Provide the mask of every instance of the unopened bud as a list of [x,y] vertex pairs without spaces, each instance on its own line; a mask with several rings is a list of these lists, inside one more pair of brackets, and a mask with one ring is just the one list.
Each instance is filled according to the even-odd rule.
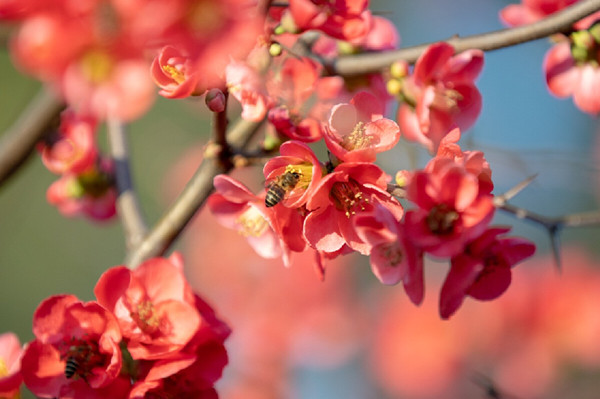
[[412,177],[412,173],[406,170],[401,170],[396,173],[395,177],[395,181],[396,185],[402,188],[406,187],[410,181]]
[[396,79],[390,79],[387,83],[386,85],[388,93],[389,93],[394,96],[398,95],[401,93],[402,89],[402,83],[400,80]]
[[225,110],[226,102],[225,96],[223,92],[219,89],[213,88],[207,92],[205,99],[207,107],[213,112],[222,112]]
[[278,43],[274,42],[276,43],[272,43],[269,48],[269,52],[272,57],[276,57],[282,54],[282,46]]
[[407,63],[403,61],[395,61],[390,67],[390,73],[393,78],[395,78],[399,79],[408,76],[409,72],[409,67]]

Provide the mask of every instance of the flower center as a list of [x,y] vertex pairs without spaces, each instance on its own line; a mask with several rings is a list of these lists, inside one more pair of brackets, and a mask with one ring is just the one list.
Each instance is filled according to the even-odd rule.
[[182,84],[185,80],[185,76],[183,72],[178,67],[171,65],[163,65],[162,68],[163,72],[173,79],[177,84]]
[[7,376],[9,374],[9,370],[3,358],[0,358],[0,378]]
[[362,122],[358,122],[351,133],[343,138],[341,144],[345,149],[349,151],[366,148],[370,146],[373,141],[374,141],[375,137],[367,135],[366,134],[365,124]]
[[351,179],[347,182],[337,182],[333,184],[330,193],[330,198],[337,209],[345,213],[348,218],[352,215],[356,214],[356,212],[365,210],[365,205],[369,203],[368,198],[365,198],[364,194],[360,189],[360,187],[357,182]]
[[245,212],[240,215],[236,221],[239,225],[239,229],[238,231],[242,236],[246,237],[250,236],[254,237],[258,237],[262,236],[269,227],[269,223],[259,211],[254,207],[250,206]]
[[398,244],[394,242],[395,243],[384,244],[379,246],[378,249],[381,256],[388,260],[390,266],[396,266],[401,263],[403,258],[403,254],[402,250]]
[[131,313],[132,318],[144,333],[151,333],[157,330],[159,326],[160,322],[159,318],[155,311],[154,307],[151,301],[146,300],[137,304],[136,311]]
[[459,214],[455,210],[451,209],[445,204],[439,204],[431,209],[426,219],[427,226],[431,232],[437,235],[447,235],[453,232],[455,223],[459,218]]
[[436,88],[434,98],[431,104],[431,107],[436,109],[448,111],[453,111],[458,109],[458,101],[462,100],[463,96],[457,91],[453,89],[449,88]]

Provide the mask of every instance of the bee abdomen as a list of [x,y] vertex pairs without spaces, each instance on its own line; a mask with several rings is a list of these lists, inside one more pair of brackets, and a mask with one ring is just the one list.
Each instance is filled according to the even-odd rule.
[[73,357],[69,357],[66,362],[65,371],[65,377],[68,379],[72,378],[78,370],[79,368],[79,364],[77,360]]
[[281,202],[285,194],[285,190],[281,187],[276,185],[272,185],[268,190],[266,194],[265,201],[266,208],[267,207],[272,207],[276,205],[280,202]]

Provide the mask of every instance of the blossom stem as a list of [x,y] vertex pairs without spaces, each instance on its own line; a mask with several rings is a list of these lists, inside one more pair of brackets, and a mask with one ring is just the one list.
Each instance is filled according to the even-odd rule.
[[[575,22],[587,16],[600,9],[600,0],[586,0],[577,3],[540,21],[531,24],[474,35],[461,38],[456,36],[446,41],[454,47],[457,53],[470,49],[479,49],[485,51],[490,51],[546,37],[558,33],[569,32]],[[396,50],[367,53],[326,60],[324,64],[330,74],[335,75],[350,76],[376,72],[390,66],[393,62],[403,60],[413,64],[431,43]]]
[[[216,175],[229,172],[234,165],[225,165],[213,156],[206,156],[203,161],[180,195],[139,244],[128,253],[125,262],[129,267],[134,267],[149,258],[164,254],[171,245],[177,238],[194,215],[202,206],[213,190],[213,180]],[[263,123],[251,122],[240,119],[230,130],[228,136],[228,143],[236,148],[245,148]]]
[[6,179],[12,175],[23,163],[34,149],[37,142],[45,136],[55,123],[58,127],[57,119],[65,106],[48,88],[43,87],[36,95],[20,114],[18,118],[8,130],[4,133],[0,139],[0,184],[4,183]]
[[138,198],[137,193],[134,189],[129,160],[129,150],[128,148],[126,126],[119,120],[114,118],[108,118],[107,125],[108,141],[112,158],[115,164],[115,176],[118,195],[117,202],[118,214],[122,221],[125,235],[126,245],[128,249],[134,248],[137,244],[141,242],[147,231],[146,224],[141,209]]

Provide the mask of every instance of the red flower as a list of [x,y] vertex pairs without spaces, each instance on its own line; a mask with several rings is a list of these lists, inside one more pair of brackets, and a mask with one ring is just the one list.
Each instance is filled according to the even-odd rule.
[[78,174],[83,172],[90,168],[96,162],[98,151],[95,139],[96,137],[96,129],[97,123],[92,117],[77,115],[71,110],[67,110],[61,114],[61,123],[56,134],[51,136],[39,144],[37,148],[40,152],[43,163],[50,171],[57,174],[70,173]]
[[337,39],[345,40],[349,41],[362,38],[369,32],[371,24],[371,15],[368,9],[368,0],[339,0],[334,2],[318,0],[291,0],[289,6],[289,10],[299,30],[317,29]]
[[511,4],[507,6],[500,11],[500,18],[503,23],[508,26],[518,26],[533,23],[567,7],[578,1],[579,0],[523,0],[521,4]]
[[189,342],[199,328],[201,320],[198,312],[195,308],[193,293],[183,274],[183,270],[165,258],[153,258],[143,263],[133,271],[123,266],[111,268],[101,276],[94,290],[99,303],[114,313],[122,330],[123,335],[127,340],[127,348],[133,359],[159,359],[177,353]]
[[82,303],[73,295],[57,295],[49,298],[42,302],[34,313],[33,330],[36,339],[26,347],[22,360],[22,371],[25,384],[37,397],[84,398],[100,398],[110,392],[116,397],[126,397],[128,390],[118,378],[122,364],[120,347],[121,335],[118,323],[112,314],[95,302]]
[[325,142],[332,153],[344,162],[375,162],[377,153],[389,150],[397,143],[400,137],[400,129],[394,121],[382,117],[385,112],[383,104],[373,95],[367,92],[360,92],[353,97],[349,104],[338,104],[333,107],[324,136]]
[[286,192],[281,202],[284,206],[291,208],[297,208],[302,206],[307,202],[321,178],[323,173],[320,163],[311,149],[306,145],[301,142],[294,141],[290,141],[282,144],[280,148],[280,156],[272,158],[265,164],[263,171],[267,187],[271,183],[280,179],[286,173],[297,173],[299,176],[297,183]]
[[[307,142],[313,142],[319,140],[322,134],[321,119],[319,104],[321,91],[320,87],[322,82],[319,78],[322,66],[308,57],[296,58],[290,58],[286,58],[277,76],[267,80],[270,97],[280,99],[278,106],[270,110],[268,114],[269,121],[274,125],[278,132],[296,140]],[[327,90],[322,90],[327,94]]]
[[193,95],[200,95],[202,91],[198,86],[198,76],[199,72],[194,67],[191,59],[177,48],[169,45],[162,48],[160,52],[154,59],[151,66],[151,74],[154,81],[161,89],[158,93],[165,98],[184,98]]
[[8,399],[18,399],[20,396],[20,389],[23,379],[21,373],[21,364],[20,360],[23,352],[23,349],[17,336],[13,333],[7,332],[0,335],[0,397]]
[[241,117],[247,120],[258,122],[262,120],[273,105],[273,101],[268,94],[263,77],[256,71],[245,63],[239,62],[232,62],[227,65],[225,72],[227,85],[231,94],[239,101],[242,106],[242,110]]
[[117,194],[114,186],[112,174],[113,164],[108,160],[102,160],[99,165],[80,174],[65,174],[58,180],[51,184],[47,191],[46,195],[48,203],[57,207],[60,212],[67,217],[82,216],[86,216],[95,221],[103,221],[112,218],[116,213],[116,200]]
[[600,84],[600,72],[597,66],[598,49],[600,46],[597,44],[593,44],[593,48],[588,51],[594,54],[588,54],[589,60],[583,60],[579,61],[574,58],[572,51],[572,45],[567,41],[562,41],[551,48],[545,56],[543,66],[546,77],[546,82],[551,93],[558,97],[563,98],[573,96],[573,101],[578,108],[583,111],[592,114],[598,114],[600,111],[600,94],[596,89]]
[[483,66],[483,52],[479,50],[469,50],[454,56],[454,47],[444,42],[431,45],[421,56],[417,61],[413,74],[403,80],[400,98],[404,101],[400,104],[397,117],[402,133],[406,139],[418,142],[428,147],[431,152],[435,152],[442,138],[453,128],[458,127],[464,130],[472,126],[480,113],[482,105],[481,96],[474,83]]
[[226,324],[219,320],[210,306],[195,294],[195,307],[200,314],[202,321],[196,333],[189,343],[178,353],[170,358],[153,362],[144,376],[133,387],[129,399],[166,396],[173,397],[218,398],[213,386],[221,376],[223,369],[228,361],[227,353],[223,344],[225,339],[229,336],[230,331]]
[[490,187],[486,184],[480,186],[478,175],[471,173],[462,165],[457,163],[452,159],[444,157],[432,160],[431,170],[418,171],[413,175],[407,188],[408,199],[418,205],[420,209],[408,211],[405,220],[407,232],[414,243],[433,255],[444,257],[458,255],[467,243],[482,233],[491,220],[494,213],[493,196],[486,190]]
[[500,238],[496,236],[509,232],[510,228],[490,228],[467,246],[464,252],[452,258],[450,270],[443,285],[440,296],[440,316],[445,319],[451,316],[460,306],[467,295],[479,300],[492,300],[501,295],[508,287],[511,281],[511,268],[518,263],[531,256],[535,251],[535,245],[526,240],[518,238]]
[[342,163],[331,173],[325,176],[316,188],[314,194],[307,202],[307,209],[311,211],[305,219],[304,228],[304,235],[307,241],[316,249],[323,252],[335,252],[339,250],[346,244],[351,248],[363,254],[370,254],[371,245],[365,242],[357,235],[353,222],[354,216],[360,213],[372,211],[375,204],[380,203],[389,209],[397,220],[401,219],[403,212],[402,206],[386,191],[389,176],[378,167],[370,163]]
[[402,281],[409,297],[413,303],[418,304],[422,301],[424,292],[423,279],[423,253],[408,240],[402,224],[383,206],[376,206],[372,214],[361,213],[355,217],[354,222],[358,236],[372,246],[370,257],[371,268],[376,277],[384,284],[392,285]]

